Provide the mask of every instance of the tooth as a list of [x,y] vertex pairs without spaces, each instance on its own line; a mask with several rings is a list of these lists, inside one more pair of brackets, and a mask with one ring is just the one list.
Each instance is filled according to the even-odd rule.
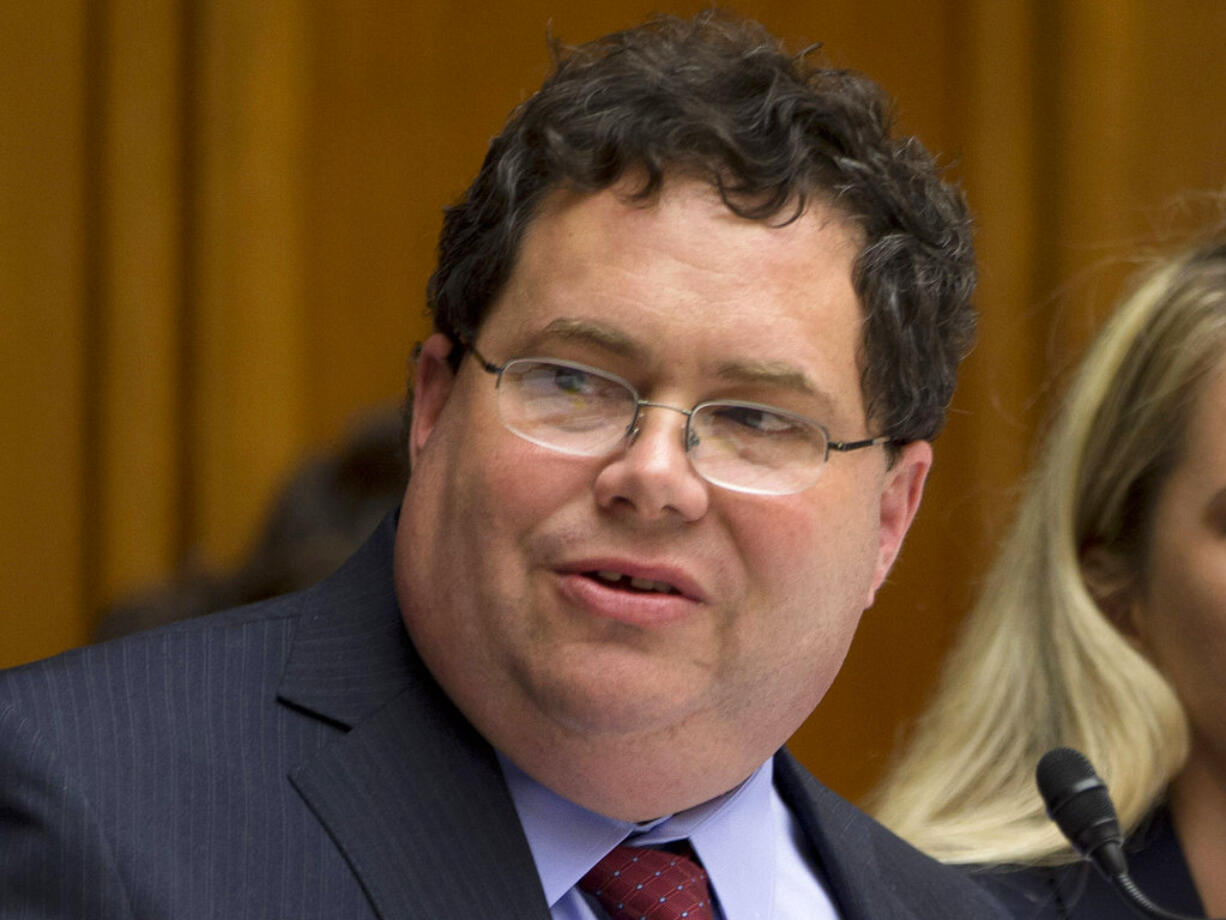
[[596,573],[597,577],[603,580],[611,583],[615,583],[621,580],[622,576],[620,573],[606,570],[598,570]]
[[668,583],[659,581],[655,581],[643,578],[634,577],[629,580],[633,587],[640,590],[664,593],[670,593],[672,589]]

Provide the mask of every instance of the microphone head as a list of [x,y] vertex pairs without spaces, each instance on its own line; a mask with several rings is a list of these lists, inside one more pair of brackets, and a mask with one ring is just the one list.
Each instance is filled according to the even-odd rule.
[[1080,855],[1096,862],[1105,858],[1114,863],[1114,853],[1119,853],[1123,872],[1121,847],[1123,839],[1114,807],[1105,784],[1084,755],[1072,748],[1055,748],[1041,758],[1036,770],[1036,781],[1049,815]]
[[1106,787],[1088,759],[1081,752],[1069,747],[1059,747],[1048,751],[1039,761],[1036,770],[1036,781],[1041,795],[1050,809],[1052,802],[1061,800],[1071,787],[1088,783]]

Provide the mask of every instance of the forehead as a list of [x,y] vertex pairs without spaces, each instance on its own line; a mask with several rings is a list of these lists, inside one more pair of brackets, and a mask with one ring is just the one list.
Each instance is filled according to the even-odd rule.
[[831,208],[815,202],[793,221],[790,209],[769,220],[748,220],[729,210],[713,187],[702,181],[679,178],[665,183],[658,194],[643,202],[631,198],[637,187],[627,181],[593,195],[560,189],[547,197],[525,235],[517,268],[525,268],[524,276],[549,264],[551,280],[579,281],[593,269],[623,270],[638,274],[649,270],[657,281],[673,280],[720,296],[758,291],[765,284],[773,294],[797,287],[850,281],[851,265],[863,241],[858,228]]
[[705,374],[726,373],[729,367],[751,368],[797,379],[820,389],[853,384],[858,394],[861,311],[852,283],[853,264],[861,243],[858,230],[830,210],[814,206],[786,225],[744,219],[732,213],[706,183],[675,179],[648,203],[631,202],[618,187],[595,194],[554,192],[526,232],[514,271],[486,320],[481,339],[498,338],[506,347],[523,348],[556,338],[590,338],[595,347],[623,354],[643,367],[683,368]]

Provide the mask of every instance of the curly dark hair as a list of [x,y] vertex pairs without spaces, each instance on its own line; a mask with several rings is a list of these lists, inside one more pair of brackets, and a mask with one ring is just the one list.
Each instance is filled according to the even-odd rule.
[[633,198],[649,203],[669,176],[686,175],[710,182],[730,210],[745,218],[783,224],[800,217],[811,199],[830,207],[859,228],[864,242],[855,264],[853,281],[866,318],[860,361],[866,412],[881,433],[899,442],[931,438],[942,428],[958,365],[973,341],[975,320],[970,301],[976,277],[969,214],[960,191],[944,181],[931,155],[912,137],[894,138],[890,103],[881,88],[862,74],[813,64],[811,50],[792,56],[761,25],[709,10],[689,20],[665,16],[574,48],[553,47],[557,66],[540,90],[514,109],[503,131],[492,141],[478,176],[458,203],[446,210],[437,265],[427,290],[435,327],[456,342],[471,341],[513,269],[522,237],[547,194],[561,187],[596,193],[626,177],[643,178]]

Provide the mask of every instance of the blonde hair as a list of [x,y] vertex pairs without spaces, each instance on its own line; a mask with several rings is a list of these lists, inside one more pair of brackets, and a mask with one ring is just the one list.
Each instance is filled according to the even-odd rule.
[[[935,699],[872,799],[875,816],[909,841],[942,861],[962,863],[1059,863],[1077,858],[1046,815],[1032,776],[1036,762],[1048,749],[1066,744],[1084,752],[1109,784],[1123,825],[1130,830],[1148,813],[1187,758],[1188,732],[1183,710],[1167,680],[1113,626],[1107,614],[1144,572],[1150,514],[1155,498],[1177,460],[1191,406],[1205,377],[1221,364],[1226,347],[1226,237],[1166,260],[1146,275],[1097,336],[1066,395],[1026,489],[1018,515],[946,665]],[[1089,556],[1112,561],[1107,570],[1087,564]]]

